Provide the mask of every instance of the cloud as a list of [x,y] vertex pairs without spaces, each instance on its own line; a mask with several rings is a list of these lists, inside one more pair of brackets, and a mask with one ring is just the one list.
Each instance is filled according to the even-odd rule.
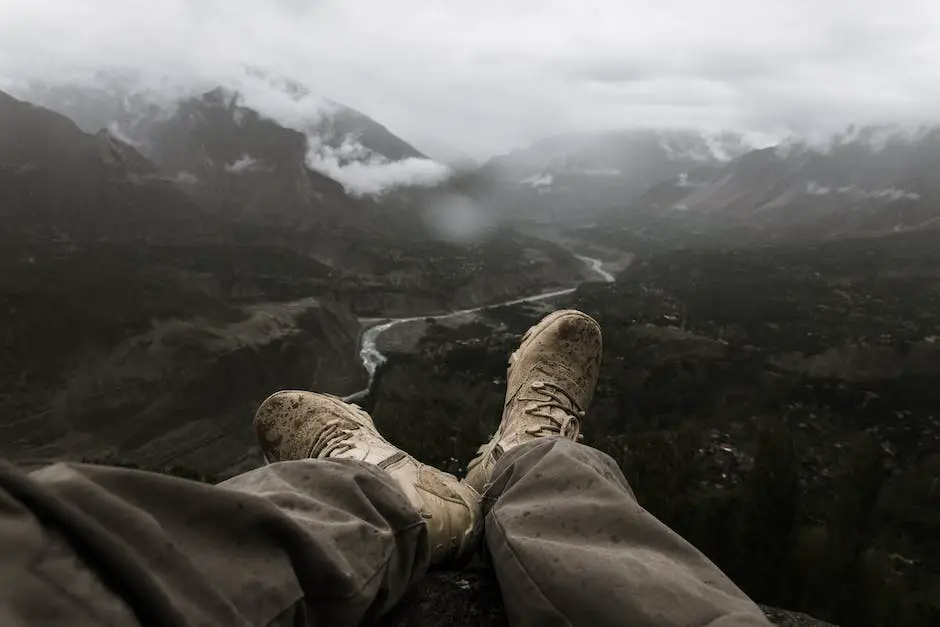
[[259,159],[254,158],[246,154],[242,158],[231,164],[226,163],[224,168],[227,173],[232,173],[236,174],[258,170],[264,168]]
[[116,121],[108,125],[108,132],[117,139],[124,143],[134,147],[140,147],[140,144],[129,137],[122,131]]
[[[51,78],[119,63],[192,80],[245,82],[246,101],[300,124],[309,112],[329,105],[324,96],[368,113],[398,135],[419,145],[446,145],[480,159],[558,132],[646,126],[725,128],[770,136],[828,133],[854,122],[940,122],[940,4],[929,0],[831,0],[724,0],[707,4],[695,0],[643,3],[608,0],[523,0],[379,1],[373,0],[250,0],[29,0],[0,0],[0,86],[29,77]],[[300,100],[272,95],[243,73],[244,66],[266,68],[304,83],[314,92]]]
[[198,177],[190,172],[182,171],[177,173],[173,180],[178,183],[183,184],[193,185],[199,183]]
[[[394,188],[432,186],[443,182],[453,174],[450,167],[429,159],[412,158],[392,161],[362,145],[354,136],[342,137],[339,145],[335,145],[335,138],[321,136],[317,130],[317,124],[323,116],[337,111],[339,107],[335,102],[310,92],[307,88],[275,75],[242,69],[229,75],[225,80],[226,87],[237,92],[240,105],[250,108],[288,128],[304,133],[307,139],[307,165],[312,169],[332,178],[342,184],[348,193],[355,196],[380,195]],[[260,168],[258,161],[246,155],[232,166],[226,165],[226,171],[237,173]]]
[[334,113],[338,108],[337,103],[311,91],[303,85],[296,85],[281,76],[271,73],[262,74],[247,67],[236,67],[220,73],[212,80],[237,93],[240,105],[256,110],[264,116],[277,121],[282,125],[302,132],[317,124],[323,115]]
[[348,193],[355,195],[379,195],[393,188],[421,186],[432,186],[443,182],[454,173],[449,167],[428,159],[410,158],[398,161],[390,161],[374,153],[349,138],[336,148],[319,142],[317,137],[308,137],[307,165],[312,169],[322,173],[341,183]]

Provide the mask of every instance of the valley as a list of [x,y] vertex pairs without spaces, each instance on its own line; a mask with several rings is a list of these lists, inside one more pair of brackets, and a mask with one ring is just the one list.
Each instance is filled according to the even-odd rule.
[[456,475],[494,430],[502,411],[507,357],[525,330],[553,308],[576,307],[597,318],[604,328],[604,361],[596,400],[585,421],[585,441],[618,461],[645,507],[695,543],[758,600],[847,625],[927,627],[940,621],[940,490],[940,397],[940,131],[933,127],[853,126],[821,143],[794,141],[762,147],[739,133],[667,128],[562,133],[458,171],[436,162],[363,112],[312,96],[304,86],[252,69],[238,85],[212,85],[164,99],[111,75],[102,86],[32,84],[0,99],[0,220],[0,455],[28,465],[57,458],[129,465],[214,481],[261,465],[250,418],[265,396],[281,388],[315,389],[360,402],[391,442]]
[[[470,323],[480,315],[491,309],[555,300],[572,294],[577,288],[573,287],[552,290],[507,301],[436,315],[396,318],[391,320],[367,321],[371,326],[363,331],[360,340],[360,356],[363,367],[368,374],[368,384],[364,389],[346,397],[346,401],[358,401],[369,395],[377,368],[387,361],[383,351],[388,349],[389,344],[398,352],[402,352],[403,344],[413,350],[429,327],[440,323],[461,325]],[[593,275],[592,279],[611,283],[617,279],[604,268],[601,260],[574,254],[583,263]],[[402,331],[403,327],[415,330],[410,332]],[[406,339],[402,342],[401,335]]]

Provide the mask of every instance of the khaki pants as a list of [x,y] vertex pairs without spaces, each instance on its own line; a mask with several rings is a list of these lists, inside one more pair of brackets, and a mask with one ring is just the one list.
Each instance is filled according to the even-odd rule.
[[[142,471],[75,464],[56,464],[26,475],[6,464],[0,465],[0,626],[29,625],[199,625],[242,626],[297,625],[353,626],[374,620],[392,607],[427,568],[429,553],[424,523],[387,474],[374,466],[342,460],[308,460],[272,464],[214,486]],[[498,462],[493,488],[485,495],[485,533],[511,626],[733,626],[768,625],[760,610],[705,557],[639,506],[620,470],[606,454],[562,439],[547,438],[513,449]]]

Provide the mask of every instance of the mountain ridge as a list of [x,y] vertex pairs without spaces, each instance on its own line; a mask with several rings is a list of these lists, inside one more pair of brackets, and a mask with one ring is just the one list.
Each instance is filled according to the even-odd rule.
[[712,164],[684,172],[653,185],[642,195],[613,205],[601,214],[594,232],[610,243],[616,238],[616,233],[642,247],[649,246],[706,246],[779,241],[804,241],[881,236],[924,229],[933,230],[940,225],[940,127],[918,127],[915,132],[896,132],[889,126],[852,127],[822,143],[792,142],[748,152],[725,164]]
[[[147,86],[142,76],[103,72],[84,82],[43,83],[35,81],[17,88],[15,96],[66,115],[87,132],[95,133],[104,128],[120,139],[137,147],[150,158],[155,157],[150,152],[165,121],[177,117],[179,108],[192,108],[192,102],[210,99],[226,103],[229,108],[244,113],[249,111],[284,128],[302,133],[307,139],[306,158],[311,168],[342,183],[346,189],[356,192],[363,174],[355,170],[347,173],[345,167],[361,163],[372,168],[402,163],[414,169],[418,164],[435,163],[419,150],[365,114],[332,100],[313,96],[309,90],[298,83],[247,70],[235,80],[203,85],[179,83],[156,88]],[[392,171],[389,186],[415,184],[413,179],[398,177]],[[443,178],[449,170],[441,164],[435,175]],[[373,194],[383,190],[365,187],[366,193]],[[417,184],[429,184],[419,178]]]

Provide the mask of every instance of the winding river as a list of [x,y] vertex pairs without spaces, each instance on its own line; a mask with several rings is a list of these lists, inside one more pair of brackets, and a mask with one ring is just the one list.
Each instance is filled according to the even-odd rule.
[[[489,309],[525,303],[551,299],[573,293],[578,287],[573,287],[551,291],[494,304],[461,310],[439,315],[395,318],[368,328],[362,333],[360,343],[360,359],[368,374],[368,384],[366,388],[345,398],[346,401],[355,401],[367,396],[371,389],[375,374],[379,366],[386,361],[386,357],[380,352],[377,346],[378,339],[383,333],[396,326],[408,322],[431,319],[442,320],[483,311]],[[614,282],[615,278],[611,273],[603,269],[603,262],[598,259],[580,255],[575,256],[585,264],[596,277],[598,282]]]

